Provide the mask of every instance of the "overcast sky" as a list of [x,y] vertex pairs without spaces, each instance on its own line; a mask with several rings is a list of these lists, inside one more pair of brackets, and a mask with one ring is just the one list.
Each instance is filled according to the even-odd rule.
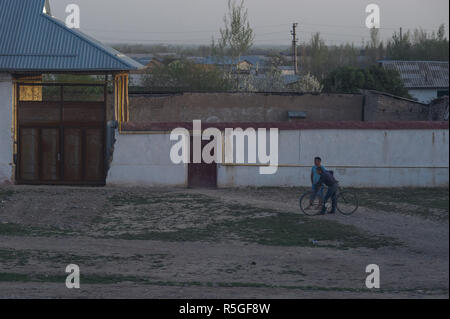
[[[449,0],[375,0],[371,1],[353,0],[246,0],[245,4],[249,11],[250,22],[255,32],[255,43],[263,45],[270,44],[280,45],[284,44],[289,45],[291,40],[290,29],[291,22],[298,22],[300,42],[309,40],[311,33],[319,31],[328,44],[337,44],[344,42],[362,43],[364,37],[367,41],[369,32],[365,25],[366,16],[365,9],[368,4],[373,3],[378,4],[381,10],[381,35],[385,39],[401,26],[405,29],[420,27],[426,30],[436,30],[442,22],[446,25],[448,37],[449,11]],[[69,3],[79,4],[81,12],[81,30],[104,42],[121,42],[153,44],[158,43],[187,44],[210,44],[212,36],[218,37],[218,29],[223,26],[223,16],[227,9],[227,0],[54,0],[50,0],[53,15],[62,20],[66,17],[65,8]]]

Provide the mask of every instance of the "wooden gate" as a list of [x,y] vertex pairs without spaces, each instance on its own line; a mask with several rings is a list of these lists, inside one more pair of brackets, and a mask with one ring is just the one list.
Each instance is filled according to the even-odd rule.
[[[19,184],[57,184],[80,185],[105,185],[105,145],[106,101],[107,91],[105,85],[91,84],[52,84],[18,83],[17,92],[17,101],[18,149],[16,168],[16,179]],[[29,96],[30,86],[35,94]]]
[[[217,163],[205,163],[202,158],[202,163],[193,163],[193,139],[191,136],[191,141],[190,162],[188,165],[188,187],[193,188],[217,188]],[[205,146],[209,141],[202,140],[202,151]],[[215,155],[211,154],[213,156]]]

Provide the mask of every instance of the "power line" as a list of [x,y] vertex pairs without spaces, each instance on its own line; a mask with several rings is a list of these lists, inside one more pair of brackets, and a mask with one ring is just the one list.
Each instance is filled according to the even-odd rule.
[[[118,30],[90,28],[83,28],[83,30],[90,31],[110,33],[121,33],[144,34],[178,34],[201,33],[219,33],[218,29],[214,30],[208,30],[204,29],[184,31],[142,31],[122,30]],[[334,24],[328,24],[306,23],[302,23],[302,25],[309,26],[325,27],[340,28],[344,28],[361,29],[368,30],[367,27],[363,26],[340,25]],[[273,25],[269,25],[251,27],[254,29],[272,28],[291,25],[289,24],[277,24]],[[406,27],[405,29],[411,30],[418,29],[428,32],[432,32],[437,30],[425,29],[418,27]],[[400,27],[381,27],[378,29],[385,30],[390,30],[397,31]],[[275,32],[269,32],[272,33],[281,33],[285,31],[277,31]]]
[[[82,28],[82,30],[89,31],[101,32],[110,33],[121,33],[144,34],[177,34],[200,33],[219,33],[218,29],[214,30],[208,30],[202,29],[204,30],[176,31],[142,31],[122,30],[118,30],[89,28]],[[251,28],[253,29],[258,29],[275,27],[286,26],[291,24],[278,24],[277,25],[273,25],[257,26]]]
[[[324,27],[343,28],[348,28],[363,29],[367,29],[367,27],[365,26],[359,26],[343,25],[323,24],[306,23],[302,23],[303,25],[318,26]],[[406,27],[406,29],[410,30],[419,29],[428,32],[432,32],[437,30],[425,29],[421,28],[417,26],[415,27]],[[398,27],[381,27],[378,29],[385,30],[392,30],[396,31],[400,28]]]

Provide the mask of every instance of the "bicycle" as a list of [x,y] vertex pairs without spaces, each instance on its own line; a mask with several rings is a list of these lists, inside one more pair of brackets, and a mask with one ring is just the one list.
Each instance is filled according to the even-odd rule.
[[[339,212],[344,215],[351,215],[356,212],[359,207],[359,202],[357,196],[349,191],[344,191],[342,187],[338,186],[338,189],[336,195],[337,207],[336,207]],[[301,196],[299,201],[300,203],[300,208],[303,213],[309,216],[319,215],[322,208],[322,204],[321,199],[317,194],[311,204],[311,199],[313,195],[313,191],[308,191]],[[331,205],[327,206],[327,212],[330,212]],[[326,194],[326,188],[324,187],[323,193]]]

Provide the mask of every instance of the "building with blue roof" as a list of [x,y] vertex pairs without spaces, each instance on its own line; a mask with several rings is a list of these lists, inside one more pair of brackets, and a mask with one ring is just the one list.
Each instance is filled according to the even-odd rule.
[[402,80],[405,87],[411,96],[420,102],[425,103],[429,103],[435,99],[440,97],[449,95],[449,61],[413,61],[391,60],[380,60],[379,63],[382,67],[388,70],[394,70],[398,72]]
[[[51,16],[49,0],[0,0],[0,110],[3,114],[0,118],[0,183],[6,181],[53,184],[104,184],[106,169],[106,118],[115,119],[120,123],[128,120],[128,73],[143,67],[140,63],[86,35],[78,30],[69,28],[62,22]],[[105,79],[102,83],[44,83],[42,79],[44,74],[57,74],[56,78],[64,76],[85,75],[100,75]],[[108,114],[107,106],[110,99],[114,100],[114,114]],[[109,95],[108,88],[109,84],[113,84],[113,93]]]

